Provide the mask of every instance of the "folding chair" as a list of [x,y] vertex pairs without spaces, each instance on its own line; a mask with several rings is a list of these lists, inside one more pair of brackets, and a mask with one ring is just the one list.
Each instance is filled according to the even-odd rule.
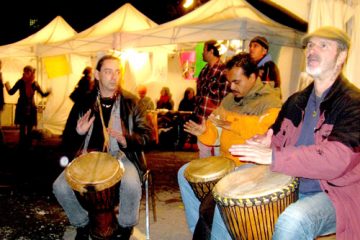
[[[152,205],[153,215],[154,222],[158,221],[157,220],[156,215],[156,209],[155,194],[153,181],[152,176],[150,169],[147,169],[143,176],[143,185],[145,188],[145,203],[146,221],[146,225],[145,223],[146,231],[146,240],[150,240],[150,228],[149,199],[149,186],[150,184],[150,189]],[[147,167],[147,164],[144,152],[142,152],[142,156],[145,164]]]

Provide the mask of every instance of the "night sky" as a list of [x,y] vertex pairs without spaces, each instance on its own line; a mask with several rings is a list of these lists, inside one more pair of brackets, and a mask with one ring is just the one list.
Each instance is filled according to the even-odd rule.
[[[0,45],[12,43],[20,40],[36,32],[46,25],[54,18],[58,15],[62,16],[77,32],[81,32],[96,23],[110,14],[127,2],[131,3],[135,8],[154,21],[159,24],[175,19],[185,14],[185,10],[180,6],[184,0],[46,0],[33,0],[25,1],[9,0],[2,6],[0,14]],[[269,6],[266,1],[258,0],[247,0],[252,4],[274,20],[299,30],[306,31],[306,24],[293,19],[291,16]],[[29,22],[30,19],[37,19],[36,23],[30,27]],[[195,0],[199,4],[203,4],[209,0]]]

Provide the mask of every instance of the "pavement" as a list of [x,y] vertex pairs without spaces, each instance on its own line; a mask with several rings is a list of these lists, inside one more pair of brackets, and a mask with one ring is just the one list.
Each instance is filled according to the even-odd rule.
[[[25,150],[17,147],[18,133],[18,128],[3,128],[5,144],[1,146],[0,175],[0,239],[61,239],[70,240],[74,239],[76,232],[75,228],[70,225],[65,214],[52,194],[51,186],[53,181],[63,169],[59,164],[61,154],[57,151],[61,138],[45,132],[39,131],[31,149]],[[185,218],[184,207],[182,203],[177,183],[177,170],[185,163],[197,158],[197,152],[169,151],[163,149],[150,151],[146,153],[148,165],[152,172],[156,203],[156,221],[154,220],[152,208],[150,203],[150,239],[179,240],[192,239],[192,235],[188,230]],[[141,205],[139,223],[135,228],[131,240],[137,240],[146,239],[145,204],[145,191],[144,191]]]

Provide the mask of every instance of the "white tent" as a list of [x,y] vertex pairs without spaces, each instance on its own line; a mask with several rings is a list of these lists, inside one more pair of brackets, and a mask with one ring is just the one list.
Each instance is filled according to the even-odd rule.
[[127,32],[143,30],[151,28],[158,25],[140,12],[129,3],[126,3],[109,15],[97,23],[76,35],[72,38],[57,44],[48,44],[40,48],[38,54],[41,56],[45,56],[69,53],[83,54],[90,53],[95,53],[99,51],[107,51],[114,48],[117,45],[118,37]]
[[39,47],[42,45],[55,43],[66,40],[74,36],[76,32],[61,16],[57,16],[48,24],[37,32],[33,34],[28,37],[17,42],[1,46],[0,47],[0,58],[9,57],[34,57],[38,56],[37,49]]
[[117,42],[116,49],[123,49],[128,47],[151,46],[163,44],[168,44],[194,42],[205,41],[211,38],[218,39],[234,39],[249,40],[253,37],[259,35],[265,35],[272,43],[284,46],[299,46],[299,39],[303,33],[289,27],[280,24],[267,17],[256,9],[250,4],[243,0],[211,0],[193,11],[179,18],[150,29],[123,36]]
[[243,51],[247,48],[249,40],[258,35],[265,36],[269,41],[271,45],[270,50],[280,69],[282,81],[282,93],[285,98],[296,89],[298,83],[293,81],[293,79],[298,79],[303,61],[303,55],[301,47],[300,40],[304,33],[278,23],[270,19],[244,0],[211,0],[193,11],[177,19],[143,31],[138,31],[124,34],[119,37],[117,42],[116,49],[122,50],[128,48],[135,47],[156,46],[170,44],[178,44],[180,50],[182,44],[202,42],[210,39],[227,40],[235,39],[242,40],[243,44]]
[[[47,25],[35,33],[20,41],[5,45],[0,46],[0,57],[2,61],[2,70],[4,82],[9,81],[10,85],[13,86],[17,80],[21,78],[24,65],[31,65],[37,68],[37,79],[41,84],[43,81],[41,63],[37,53],[37,49],[44,44],[49,44],[63,41],[74,36],[76,32],[61,16],[57,16]],[[6,93],[4,95],[6,104],[5,109],[2,115],[2,125],[10,125],[14,124],[13,121],[14,108],[18,98],[18,93],[11,96]]]
[[334,26],[347,32],[351,39],[352,45],[349,54],[345,75],[358,87],[360,87],[360,80],[358,76],[360,75],[360,68],[356,66],[360,59],[360,0],[298,0],[294,1],[284,0],[271,0],[276,4],[290,11],[297,16],[308,22],[308,32],[312,32],[315,29],[321,26]]
[[43,45],[38,48],[37,54],[45,60],[51,56],[66,55],[71,68],[71,74],[60,77],[48,79],[44,85],[54,90],[47,103],[43,115],[43,127],[53,133],[61,134],[73,102],[68,98],[81,76],[83,69],[87,66],[95,67],[97,57],[112,49],[117,35],[124,32],[140,30],[146,29],[157,25],[132,6],[131,4],[127,3],[94,25],[65,41],[54,44],[49,44]]

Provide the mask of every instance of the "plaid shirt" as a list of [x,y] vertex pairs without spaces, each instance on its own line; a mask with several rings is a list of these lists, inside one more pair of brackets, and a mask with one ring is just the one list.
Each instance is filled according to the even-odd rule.
[[214,66],[210,67],[208,63],[201,71],[198,78],[197,83],[196,105],[194,113],[199,124],[204,118],[206,119],[211,113],[215,109],[219,106],[221,101],[226,95],[230,91],[228,82],[224,73],[225,65],[219,60]]

